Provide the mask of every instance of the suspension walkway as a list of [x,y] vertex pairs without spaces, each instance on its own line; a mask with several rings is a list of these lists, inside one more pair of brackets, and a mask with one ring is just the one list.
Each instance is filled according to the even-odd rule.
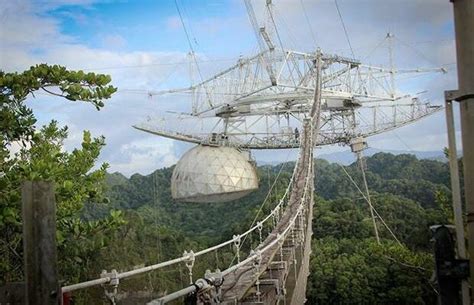
[[222,304],[234,304],[238,302],[248,304],[277,304],[281,301],[290,304],[303,304],[305,300],[306,279],[309,273],[309,256],[310,252],[313,191],[313,169],[310,125],[308,121],[304,129],[303,143],[295,170],[295,176],[291,183],[291,191],[287,205],[276,226],[263,242],[254,250],[254,254],[243,262],[226,271],[222,288]]
[[[173,301],[181,302],[186,298],[196,304],[303,304],[306,300],[305,296],[307,279],[309,272],[309,261],[311,246],[314,182],[313,153],[315,127],[312,119],[305,119],[303,126],[300,150],[291,179],[283,196],[269,214],[242,234],[233,236],[233,238],[218,245],[196,252],[184,252],[183,256],[172,260],[121,273],[114,270],[102,273],[98,279],[62,287],[62,294],[99,285],[104,286],[105,294],[112,304],[116,304],[116,298],[120,280],[128,278],[177,264],[185,264],[189,272],[189,286],[147,303],[151,305],[165,304]],[[236,263],[225,270],[213,272],[207,271],[201,279],[193,280],[193,269],[196,258],[230,245],[234,247]],[[259,243],[243,261],[240,256],[243,243],[250,234],[258,234]],[[263,239],[263,227],[271,228],[268,235]]]

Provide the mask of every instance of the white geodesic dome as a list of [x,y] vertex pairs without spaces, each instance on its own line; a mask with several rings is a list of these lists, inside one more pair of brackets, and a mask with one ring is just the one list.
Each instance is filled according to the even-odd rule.
[[171,184],[171,189],[172,197],[179,201],[204,203],[202,202],[224,202],[234,200],[243,197],[258,188],[258,179],[255,168],[250,162],[249,155],[234,148],[226,147],[215,147],[199,145],[186,152],[176,165],[172,175]]

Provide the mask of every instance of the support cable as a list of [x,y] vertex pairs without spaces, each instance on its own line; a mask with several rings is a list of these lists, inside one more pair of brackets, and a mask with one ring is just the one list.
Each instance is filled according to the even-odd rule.
[[[190,51],[191,49],[193,59],[197,69],[201,82],[205,81],[204,80],[198,63],[196,57],[194,49],[192,45],[191,39],[183,19],[177,0],[175,0],[175,5],[186,36],[189,45]],[[203,86],[207,96],[209,105],[213,107],[208,90],[207,90],[206,86]]]
[[397,37],[394,37],[397,41],[413,51],[415,53],[422,58],[427,62],[435,67],[439,66],[436,63],[417,48],[404,41]]
[[382,223],[386,228],[392,236],[400,246],[404,246],[403,245],[399,240],[394,233],[386,223],[379,213],[378,212],[367,198],[364,193],[350,175],[345,168],[345,167],[340,164],[338,164],[343,170],[350,180],[354,185],[362,196],[373,210]]
[[300,0],[300,2],[302,9],[304,13],[305,18],[309,28],[311,36],[313,40],[313,42],[317,47],[317,42],[315,34],[312,27],[304,4],[304,0]]
[[[275,186],[281,174],[284,167],[288,162],[290,152],[288,152],[285,162],[281,166],[278,173],[269,190],[265,198],[259,208],[250,226],[250,229],[254,227],[261,212],[267,201],[270,197],[271,192]],[[298,159],[295,165],[290,181],[286,190],[282,198],[277,206],[274,211],[278,208],[282,207],[283,202],[289,192],[289,190],[294,180],[295,175],[299,159]],[[257,228],[260,232],[260,239],[261,237],[261,233],[262,223],[266,221],[268,217],[257,224]],[[242,241],[242,245],[246,242],[247,235],[245,235]],[[229,268],[233,264],[234,260],[238,257],[234,256],[234,257],[230,263]]]
[[353,58],[355,59],[355,54],[352,47],[347,29],[343,18],[338,4],[337,0],[334,0],[335,5],[341,22],[344,32],[345,36],[351,52]]
[[371,51],[367,53],[368,54],[364,56],[363,59],[367,59],[372,56],[375,51],[377,50],[385,43],[386,39],[385,37],[384,39],[379,42]]
[[359,163],[366,192],[366,198],[369,203],[370,208],[370,212],[373,223],[375,236],[376,238],[377,243],[380,244],[380,240],[377,226],[376,219],[374,214],[374,210],[373,206],[371,202],[370,194],[366,177],[365,170],[365,165],[364,160],[362,154],[363,153],[359,151],[358,153],[357,151],[357,156]]
[[[338,4],[337,0],[334,0],[335,5],[344,31],[345,37],[349,46],[353,59],[355,59],[355,55],[354,50],[351,43],[347,29],[343,18]],[[361,80],[361,74],[359,69],[357,69],[357,75]],[[366,92],[367,90],[367,89],[364,84],[361,84],[361,86],[363,86],[365,90]]]
[[[285,52],[284,49],[283,43],[280,35],[272,12],[269,6],[267,6],[267,10],[268,10],[271,21],[281,49],[283,53]],[[291,68],[288,61],[286,61],[287,68],[291,76]],[[296,86],[296,83],[293,77],[290,76],[292,80],[294,85]]]
[[[161,62],[155,62],[140,64],[131,65],[111,66],[101,66],[93,68],[80,69],[83,71],[89,71],[112,70],[128,69],[139,68],[143,68],[159,66],[172,66],[185,65],[189,63],[188,61],[184,60],[183,61]],[[239,57],[228,58],[205,59],[202,59],[196,62],[201,63],[207,63],[228,62],[233,62],[239,59]]]

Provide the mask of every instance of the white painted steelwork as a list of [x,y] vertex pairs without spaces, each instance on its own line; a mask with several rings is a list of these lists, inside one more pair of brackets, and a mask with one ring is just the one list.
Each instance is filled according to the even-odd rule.
[[[271,51],[267,50],[248,58],[242,58],[233,66],[195,85],[185,88],[153,92],[149,92],[150,96],[159,95],[180,94],[180,98],[190,101],[191,112],[169,118],[160,116],[159,120],[151,118],[144,122],[133,126],[140,130],[165,137],[198,144],[210,144],[211,134],[224,135],[219,138],[218,145],[239,147],[249,149],[270,149],[295,148],[300,145],[294,138],[293,130],[301,127],[301,122],[307,117],[313,101],[315,82],[315,62],[318,52],[304,53],[290,50],[276,49]],[[321,131],[314,145],[349,144],[350,139],[361,136],[366,137],[388,131],[418,120],[443,109],[423,100],[416,94],[399,93],[391,87],[391,79],[409,74],[445,73],[446,69],[387,69],[383,67],[365,65],[356,60],[330,54],[322,53],[322,98]]]

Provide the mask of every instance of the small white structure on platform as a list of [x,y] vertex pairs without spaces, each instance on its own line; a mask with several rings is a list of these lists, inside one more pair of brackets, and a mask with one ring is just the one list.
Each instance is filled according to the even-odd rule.
[[254,165],[251,162],[249,152],[229,147],[218,147],[199,145],[186,152],[178,162],[173,172],[171,182],[171,189],[172,197],[179,201],[203,203],[206,202],[224,202],[238,199],[250,193],[258,188],[258,179]]

